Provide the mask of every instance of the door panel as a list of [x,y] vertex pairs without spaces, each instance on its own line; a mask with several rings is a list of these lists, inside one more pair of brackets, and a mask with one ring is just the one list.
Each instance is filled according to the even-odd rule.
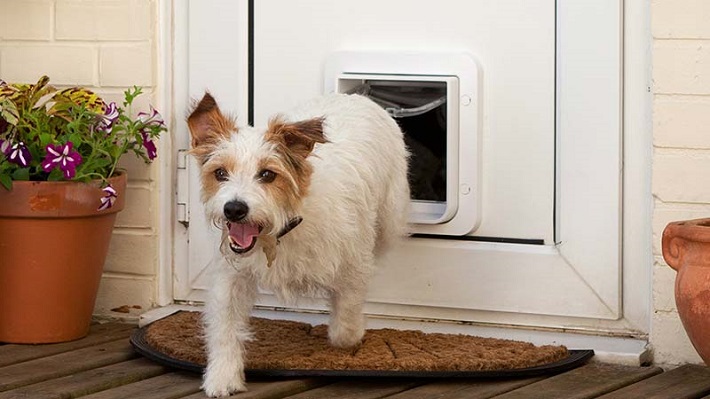
[[366,0],[357,2],[261,0],[255,2],[254,111],[256,124],[265,124],[270,116],[299,102],[323,93],[324,65],[328,57],[336,50],[360,51],[423,52],[468,52],[480,63],[482,93],[481,97],[483,118],[481,148],[482,168],[482,199],[481,224],[473,235],[480,236],[544,240],[550,245],[553,241],[554,162],[555,0],[509,0],[501,1],[479,0],[446,0],[435,2],[420,0]]

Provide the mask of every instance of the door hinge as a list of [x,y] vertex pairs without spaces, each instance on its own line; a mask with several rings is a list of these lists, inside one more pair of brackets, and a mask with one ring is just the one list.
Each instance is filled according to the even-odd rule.
[[188,167],[189,163],[188,154],[188,150],[184,149],[180,149],[177,153],[177,191],[176,196],[177,200],[176,209],[176,213],[177,221],[186,227],[189,225],[189,171]]

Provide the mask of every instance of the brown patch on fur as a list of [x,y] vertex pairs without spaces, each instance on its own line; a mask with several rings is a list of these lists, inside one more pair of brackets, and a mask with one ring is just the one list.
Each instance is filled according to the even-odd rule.
[[285,123],[277,116],[269,122],[268,130],[265,135],[265,140],[276,144],[276,150],[278,154],[278,161],[271,159],[264,160],[259,169],[269,169],[277,173],[278,177],[274,182],[265,185],[266,190],[281,203],[295,209],[299,206],[303,198],[307,194],[313,169],[311,164],[306,160],[317,143],[327,143],[323,131],[323,118],[318,118],[292,123]]
[[323,126],[324,118],[320,117],[298,122],[288,123],[284,122],[278,116],[270,120],[265,137],[266,140],[282,144],[295,156],[301,157],[305,159],[312,151],[316,143],[327,143],[323,130]]
[[232,133],[237,131],[236,121],[232,117],[223,115],[220,110],[215,100],[210,94],[206,92],[201,100],[194,107],[187,120],[192,139],[191,143],[193,148],[190,153],[197,157],[200,162],[204,163],[211,152],[213,152],[218,142],[223,139],[229,139]]
[[221,168],[225,169],[230,174],[234,173],[237,167],[237,161],[233,157],[220,155],[219,153],[213,157],[208,159],[200,170],[202,186],[202,199],[204,203],[209,198],[215,196],[220,187],[221,182],[216,179],[215,175],[215,171]]
[[297,209],[308,190],[310,183],[310,177],[312,173],[312,166],[307,162],[304,159],[299,166],[295,167],[290,160],[284,159],[284,154],[279,152],[279,159],[266,159],[261,162],[258,170],[269,169],[277,174],[276,179],[270,183],[264,183],[263,188],[268,192],[271,197],[276,199],[279,203],[284,205],[288,210],[293,211]]

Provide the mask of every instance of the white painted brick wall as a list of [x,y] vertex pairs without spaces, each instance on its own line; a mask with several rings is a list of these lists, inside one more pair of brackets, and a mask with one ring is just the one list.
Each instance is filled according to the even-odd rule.
[[153,82],[153,64],[152,49],[149,44],[138,44],[134,45],[106,45],[101,47],[99,59],[99,82],[101,87],[110,87],[115,86],[122,87],[135,85],[140,86],[152,86]]
[[675,271],[666,265],[662,257],[660,241],[663,229],[671,221],[706,217],[710,216],[710,0],[652,0],[653,66],[653,88],[654,94],[653,117],[654,151],[652,184],[655,203],[653,222],[653,249],[655,257],[653,287],[653,314],[650,340],[654,350],[655,361],[660,364],[700,363],[701,360],[687,338],[675,306],[674,295]]
[[692,39],[697,38],[706,39],[710,37],[710,3],[706,0],[653,0],[652,3],[653,10],[652,15],[652,29],[654,37],[660,39],[665,39],[678,38],[683,39],[690,38]]
[[[34,82],[45,73],[55,85],[81,85],[90,87],[108,101],[123,102],[123,90],[134,85],[143,86],[146,94],[137,100],[134,115],[140,109],[147,110],[149,104],[154,102],[155,85],[156,31],[156,0],[0,0],[0,78],[10,82]],[[126,209],[119,214],[110,246],[96,308],[97,314],[105,314],[122,305],[138,305],[144,310],[154,305],[156,294],[156,276],[158,257],[158,243],[156,229],[157,210],[156,166],[149,166],[129,153],[120,163],[128,171],[129,177]]]
[[38,40],[42,41],[51,39],[52,31],[51,29],[52,25],[53,2],[50,0],[26,0],[22,1],[4,0],[0,0],[0,40],[11,40],[15,39],[24,41],[33,40]]
[[151,264],[155,265],[157,260],[157,240],[146,239],[146,234],[151,232],[143,229],[115,229],[109,249],[109,254],[104,269],[107,272],[119,274],[127,274],[151,277],[156,273],[156,269],[150,269],[145,266]]
[[666,203],[707,203],[710,198],[710,175],[710,150],[671,150],[656,147],[653,165],[653,192],[658,199]]
[[149,41],[152,37],[153,8],[150,1],[142,0],[97,1],[77,0],[57,0],[56,7],[56,22],[55,39],[60,40],[85,40],[108,41]]
[[710,76],[708,72],[710,68],[710,40],[663,40],[657,39],[654,41],[653,72],[655,94],[694,94],[705,95],[710,94]]
[[36,82],[40,76],[45,75],[50,76],[52,84],[63,85],[75,85],[92,86],[96,80],[96,72],[95,68],[97,49],[81,45],[53,45],[53,43],[33,44],[21,43],[23,44],[4,45],[0,44],[0,72],[5,80],[9,82]]
[[[657,94],[655,98],[654,111],[654,143],[656,147],[699,149],[710,149],[710,96],[686,96]],[[710,19],[707,24],[710,25]]]

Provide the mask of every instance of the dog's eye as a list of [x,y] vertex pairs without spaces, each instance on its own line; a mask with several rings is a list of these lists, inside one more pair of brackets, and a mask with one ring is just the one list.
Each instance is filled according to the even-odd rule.
[[226,170],[222,168],[221,168],[214,170],[214,175],[216,180],[221,182],[229,180],[228,179],[228,174]]
[[270,183],[274,181],[276,177],[276,173],[270,170],[266,169],[263,170],[261,170],[258,174],[258,180],[264,183]]

